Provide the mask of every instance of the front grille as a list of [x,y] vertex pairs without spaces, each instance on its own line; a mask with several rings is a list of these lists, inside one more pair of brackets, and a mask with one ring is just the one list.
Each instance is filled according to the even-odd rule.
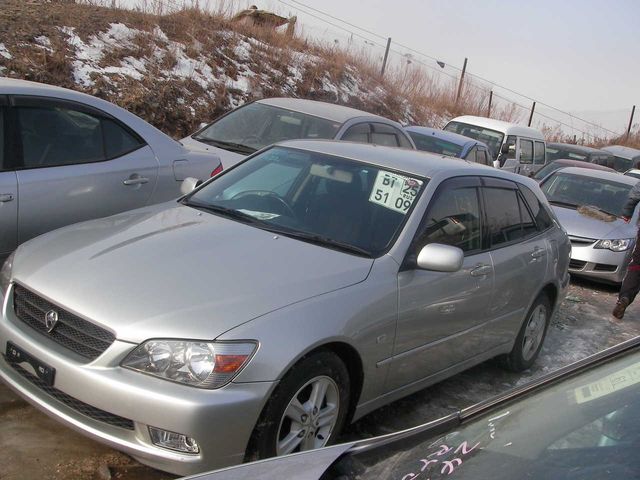
[[19,374],[31,383],[53,398],[59,401],[75,411],[94,420],[117,427],[129,430],[134,430],[134,423],[132,420],[110,413],[87,404],[53,387],[46,384],[23,368],[15,363],[9,363]]
[[585,267],[587,262],[585,261],[571,259],[569,263],[569,269],[576,270],[581,270]]
[[587,238],[585,237],[569,236],[570,241],[573,246],[581,247],[590,245],[596,242],[596,239]]
[[[103,353],[115,340],[115,336],[110,332],[63,309],[23,287],[16,284],[14,288],[14,310],[16,315],[21,321],[70,350],[92,361]],[[58,314],[58,322],[52,332],[48,332],[45,323],[45,314],[51,310],[55,310]]]
[[594,271],[607,272],[615,272],[617,269],[617,265],[601,264],[596,264],[593,269]]

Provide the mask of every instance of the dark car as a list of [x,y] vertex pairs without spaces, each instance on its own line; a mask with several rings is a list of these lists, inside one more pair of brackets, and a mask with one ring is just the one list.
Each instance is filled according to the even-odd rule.
[[615,157],[612,153],[602,150],[590,147],[572,144],[560,143],[548,143],[546,152],[547,164],[559,159],[577,160],[577,161],[593,163],[611,168],[614,168]]
[[555,171],[562,168],[569,167],[577,167],[612,172],[616,172],[613,169],[605,166],[593,163],[588,163],[584,161],[574,160],[560,159],[546,165],[533,175],[533,179],[539,182]]
[[567,480],[638,479],[640,472],[640,457],[637,453],[640,445],[640,336],[493,398],[418,427],[387,435],[251,464],[200,476],[199,480],[228,480],[297,478],[331,480],[428,479],[491,480],[524,479]]
[[418,150],[459,158],[486,165],[493,165],[488,146],[484,143],[475,139],[451,132],[427,127],[417,126],[404,127],[413,140]]

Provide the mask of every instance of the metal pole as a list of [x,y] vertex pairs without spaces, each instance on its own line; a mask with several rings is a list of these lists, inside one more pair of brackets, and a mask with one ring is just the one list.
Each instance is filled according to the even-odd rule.
[[636,106],[634,105],[632,108],[632,110],[626,135],[627,139],[629,138],[632,126]]
[[531,125],[534,113],[536,104],[535,100],[532,105],[532,106],[528,123],[529,128]]
[[383,76],[384,75],[387,61],[391,43],[391,37],[387,38],[387,43],[385,52],[382,66],[381,71],[381,76]]
[[489,96],[488,106],[487,111],[487,117],[490,117],[492,102],[493,92],[491,89]]
[[465,58],[460,78],[455,102],[457,103],[461,94],[464,76],[466,71],[467,63],[468,60],[465,56]]

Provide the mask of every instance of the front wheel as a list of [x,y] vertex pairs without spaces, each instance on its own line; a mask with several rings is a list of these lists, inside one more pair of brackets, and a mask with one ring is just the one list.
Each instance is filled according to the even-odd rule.
[[349,403],[349,374],[343,362],[332,352],[319,352],[303,359],[286,374],[268,401],[254,430],[247,453],[246,460],[253,460],[320,448],[334,442],[345,422]]
[[510,371],[519,372],[526,370],[532,366],[539,354],[547,331],[551,313],[551,305],[547,295],[541,294],[536,300],[530,309],[517,337],[512,351],[504,357],[504,364]]

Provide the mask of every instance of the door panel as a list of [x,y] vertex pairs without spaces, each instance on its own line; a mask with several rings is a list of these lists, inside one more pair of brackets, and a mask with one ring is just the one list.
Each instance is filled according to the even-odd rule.
[[19,231],[18,238],[20,243],[48,231],[69,224],[110,215],[146,205],[154,189],[157,179],[158,165],[150,146],[145,146],[116,159],[99,162],[22,170],[17,171],[17,178],[20,191]]
[[485,314],[490,304],[494,280],[493,269],[489,252],[466,257],[462,268],[459,272],[448,273],[413,270],[400,272],[398,279],[399,295],[399,309],[396,345],[386,390],[390,391],[435,373],[489,349],[486,345],[485,331],[482,327],[486,320]]
[[18,196],[16,175],[14,171],[0,171],[0,262],[17,247],[17,223],[18,201]]

